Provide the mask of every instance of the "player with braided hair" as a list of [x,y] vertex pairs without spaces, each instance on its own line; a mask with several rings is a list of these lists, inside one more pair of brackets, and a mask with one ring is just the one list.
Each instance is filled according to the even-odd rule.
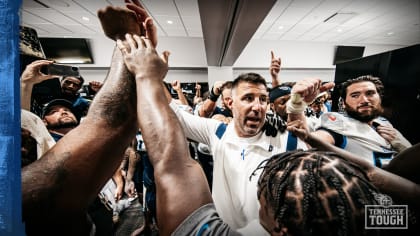
[[261,203],[260,214],[260,222],[269,233],[290,233],[294,235],[347,235],[378,234],[376,231],[364,231],[364,219],[365,205],[379,204],[374,196],[381,193],[369,181],[363,170],[335,153],[311,150],[307,151],[298,150],[275,155],[267,161],[258,183],[258,197]]

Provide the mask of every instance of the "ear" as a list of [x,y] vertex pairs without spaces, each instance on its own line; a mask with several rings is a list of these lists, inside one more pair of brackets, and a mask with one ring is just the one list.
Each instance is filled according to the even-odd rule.
[[233,104],[233,99],[231,96],[228,100],[228,103],[227,104],[229,109],[232,110]]

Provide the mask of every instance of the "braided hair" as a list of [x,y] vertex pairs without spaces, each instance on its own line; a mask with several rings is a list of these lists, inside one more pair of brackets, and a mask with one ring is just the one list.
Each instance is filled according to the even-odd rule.
[[263,194],[268,205],[273,211],[276,222],[282,227],[286,227],[288,232],[295,235],[378,235],[379,231],[364,230],[364,219],[365,205],[374,205],[379,204],[375,197],[379,194],[377,189],[369,182],[367,177],[361,169],[334,153],[313,150],[305,151],[297,150],[278,154],[267,160],[265,166],[261,163],[258,169],[264,168],[258,182],[258,200]]

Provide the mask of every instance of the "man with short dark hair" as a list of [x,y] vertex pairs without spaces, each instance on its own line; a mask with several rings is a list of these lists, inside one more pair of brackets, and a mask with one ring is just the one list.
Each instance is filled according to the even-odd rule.
[[285,121],[287,121],[286,102],[289,101],[291,88],[287,86],[276,86],[270,90],[269,96],[271,109]]
[[78,92],[82,87],[84,82],[84,80],[82,76],[63,76],[60,82],[61,88],[61,98],[68,100],[73,104],[74,110],[75,115],[80,116],[80,117],[86,115],[88,109],[90,104],[88,100],[82,97]]

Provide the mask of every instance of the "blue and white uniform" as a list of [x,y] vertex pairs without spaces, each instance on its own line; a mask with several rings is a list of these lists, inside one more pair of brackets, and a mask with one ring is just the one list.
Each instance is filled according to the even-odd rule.
[[[348,115],[334,112],[330,112],[322,115],[321,118],[321,127],[319,128],[327,131],[335,138],[335,146],[342,148],[367,160],[378,167],[382,167],[383,164],[387,164],[394,156],[398,152],[412,145],[397,131],[397,138],[390,143],[386,140],[378,133],[376,131],[376,127],[370,125],[350,117]],[[392,126],[388,120],[382,117],[378,117],[372,121],[378,125],[385,125]]]

